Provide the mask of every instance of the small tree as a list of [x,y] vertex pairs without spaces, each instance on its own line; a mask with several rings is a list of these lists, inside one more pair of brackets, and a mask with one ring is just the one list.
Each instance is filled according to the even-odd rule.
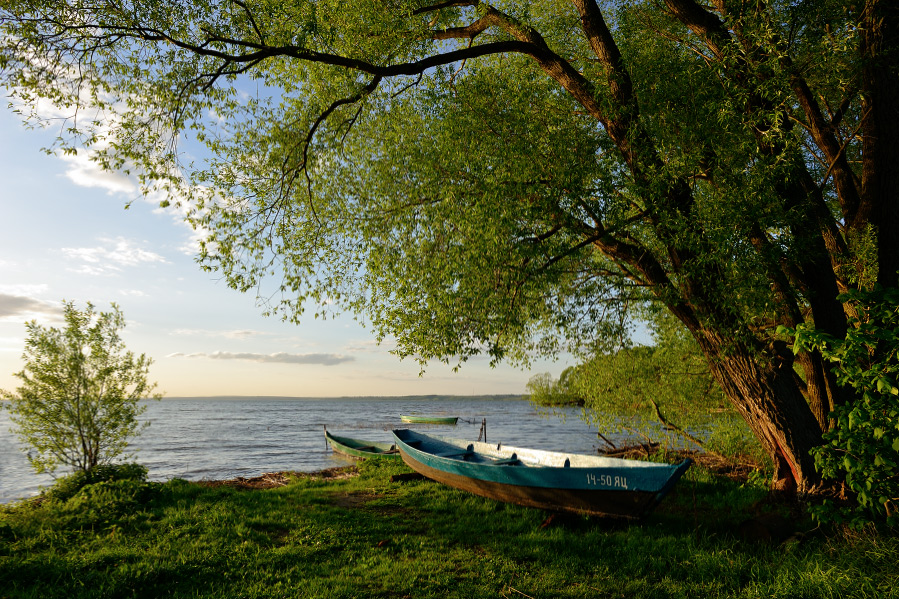
[[685,439],[705,448],[705,442],[687,430],[707,423],[710,414],[733,413],[732,409],[712,376],[697,344],[682,325],[668,313],[649,307],[642,313],[652,335],[653,345],[625,347],[611,353],[597,353],[582,364],[566,369],[555,382],[549,374],[534,376],[527,384],[531,401],[540,406],[577,405],[584,407],[584,419],[602,429],[628,428],[641,431],[656,422]]
[[83,311],[79,311],[72,302],[63,302],[66,328],[45,327],[33,321],[26,324],[28,333],[23,354],[26,368],[14,375],[24,382],[15,392],[0,390],[0,397],[11,401],[9,408],[18,437],[32,449],[27,456],[36,472],[53,472],[61,466],[68,466],[77,471],[88,471],[100,464],[107,464],[124,453],[129,439],[139,431],[137,418],[146,408],[137,402],[143,397],[162,397],[152,392],[156,385],[148,383],[147,374],[152,360],[141,354],[138,358],[124,347],[118,331],[126,325],[118,305],[112,304],[112,311],[96,313],[90,302]]

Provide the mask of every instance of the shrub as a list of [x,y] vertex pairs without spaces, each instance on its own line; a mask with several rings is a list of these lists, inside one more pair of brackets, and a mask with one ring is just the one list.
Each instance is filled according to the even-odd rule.
[[855,506],[837,507],[826,503],[815,512],[818,518],[861,526],[867,522],[884,520],[891,525],[899,524],[899,398],[899,289],[875,289],[871,291],[856,291],[841,296],[841,301],[852,301],[858,316],[852,319],[845,339],[837,339],[801,325],[794,331],[781,329],[795,336],[794,351],[817,349],[833,365],[839,383],[855,388],[857,400],[837,407],[829,416],[835,421],[832,429],[824,434],[825,444],[813,451],[817,468],[825,478],[843,480],[854,496]]
[[118,464],[100,465],[86,471],[80,470],[68,476],[58,479],[48,493],[49,498],[59,501],[66,501],[74,496],[86,487],[100,483],[110,483],[118,481],[128,481],[140,483],[146,483],[147,468],[139,464],[133,463],[127,464]]

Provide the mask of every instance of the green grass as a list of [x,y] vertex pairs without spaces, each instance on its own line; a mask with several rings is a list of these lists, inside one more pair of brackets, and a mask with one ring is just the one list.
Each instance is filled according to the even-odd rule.
[[[407,471],[403,465],[364,462],[358,476],[339,479],[305,476],[284,487],[262,490],[209,487],[177,480],[164,484],[102,484],[89,487],[69,499],[22,503],[0,509],[0,598],[71,599],[186,597],[230,598],[325,597],[441,598],[688,597],[899,597],[899,539],[885,532],[854,533],[818,530],[782,541],[782,537],[814,528],[798,506],[773,502],[765,490],[716,478],[694,467],[653,515],[643,522],[630,524],[583,517],[564,517],[543,528],[546,512],[486,500],[428,481],[390,482],[390,475]],[[782,514],[791,529],[764,541],[746,541],[741,523],[752,515],[762,520],[772,513]]]

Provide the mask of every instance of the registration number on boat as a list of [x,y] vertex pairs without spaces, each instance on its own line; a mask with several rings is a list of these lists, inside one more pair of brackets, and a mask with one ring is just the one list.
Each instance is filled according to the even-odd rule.
[[591,485],[597,485],[609,487],[614,487],[627,489],[627,478],[622,476],[602,475],[598,475],[587,473],[587,483]]

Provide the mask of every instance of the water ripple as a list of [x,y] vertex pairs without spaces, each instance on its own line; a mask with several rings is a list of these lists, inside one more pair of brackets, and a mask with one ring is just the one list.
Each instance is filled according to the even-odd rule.
[[[443,435],[474,440],[478,438],[482,422],[486,418],[488,439],[505,444],[592,454],[597,446],[596,431],[579,419],[579,410],[571,409],[564,417],[540,415],[527,400],[452,397],[451,398],[400,398],[342,398],[338,399],[274,398],[174,398],[148,402],[143,419],[151,424],[133,443],[137,461],[147,466],[151,480],[167,480],[175,477],[194,480],[248,477],[279,470],[314,471],[348,463],[328,449],[324,441],[323,426],[335,433],[375,441],[392,441],[392,428],[415,428]],[[8,413],[0,409],[0,504],[36,494],[41,486],[52,484],[52,477],[33,474],[19,443],[11,433]],[[411,413],[441,414],[459,416],[458,426],[412,425],[401,422],[400,415]]]

